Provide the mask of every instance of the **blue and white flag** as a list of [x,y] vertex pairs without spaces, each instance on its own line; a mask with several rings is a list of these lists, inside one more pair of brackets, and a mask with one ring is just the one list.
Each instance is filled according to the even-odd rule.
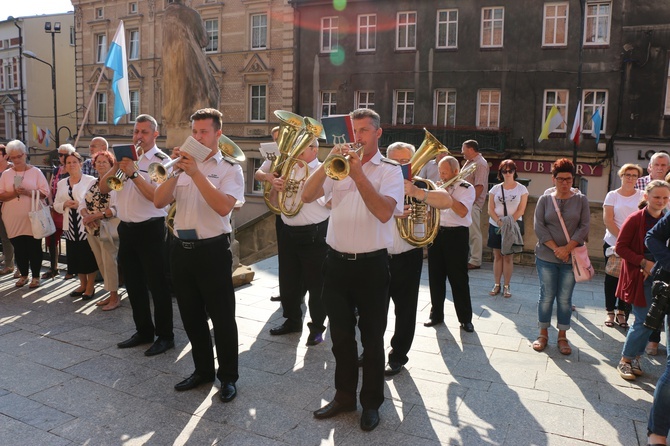
[[593,133],[594,136],[596,140],[596,144],[598,144],[600,136],[602,123],[602,118],[601,114],[600,107],[597,107],[592,117]]
[[130,104],[127,63],[125,39],[125,33],[123,21],[120,21],[112,42],[105,62],[105,66],[112,69],[114,73],[112,84],[112,89],[115,95],[114,106],[114,124],[116,125],[122,117],[130,112]]

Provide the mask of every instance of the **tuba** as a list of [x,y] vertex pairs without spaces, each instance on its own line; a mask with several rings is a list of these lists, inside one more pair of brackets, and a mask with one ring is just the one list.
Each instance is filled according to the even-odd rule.
[[[292,148],[281,169],[281,175],[285,180],[284,187],[284,191],[278,193],[278,207],[282,213],[288,217],[292,217],[296,215],[302,207],[303,203],[298,196],[299,191],[302,185],[309,175],[308,167],[306,163],[298,158],[315,138],[321,139],[325,138],[324,129],[322,124],[314,118],[304,117],[304,127],[299,136],[294,147]],[[302,176],[298,178],[295,169],[299,165],[304,168]]]
[[[405,197],[405,204],[410,205],[410,215],[406,218],[396,218],[396,223],[400,236],[411,245],[418,247],[422,247],[432,243],[439,229],[440,214],[439,210],[415,199]],[[412,170],[418,172],[431,160],[441,153],[450,154],[449,150],[424,128],[425,137],[421,145],[410,160]],[[415,176],[411,179],[416,186],[430,190],[434,190],[438,187],[430,180]]]

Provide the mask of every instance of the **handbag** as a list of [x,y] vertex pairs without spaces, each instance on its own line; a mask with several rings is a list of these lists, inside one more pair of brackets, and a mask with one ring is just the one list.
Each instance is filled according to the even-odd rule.
[[54,234],[56,230],[54,221],[51,216],[50,208],[44,205],[39,198],[40,194],[39,191],[33,190],[31,193],[31,210],[29,213],[29,218],[34,239],[40,239]]
[[[525,235],[525,225],[522,216],[521,220],[517,220],[516,222],[519,228],[520,233],[522,237]],[[508,215],[505,198],[504,193],[504,187],[501,183],[501,190],[504,209],[504,216]]]
[[605,269],[606,274],[618,278],[620,275],[622,264],[622,258],[614,254],[607,258]]
[[[586,243],[573,249],[571,254],[573,271],[576,282],[585,282],[591,280],[595,274],[595,270],[592,266],[588,253],[587,246]],[[557,214],[567,240],[570,241],[570,236],[568,232],[556,201],[555,194],[551,194],[555,210]]]

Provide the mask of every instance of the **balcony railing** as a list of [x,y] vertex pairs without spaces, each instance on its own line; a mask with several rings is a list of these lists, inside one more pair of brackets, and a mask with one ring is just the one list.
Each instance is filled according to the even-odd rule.
[[[485,151],[502,152],[509,148],[510,136],[510,131],[507,129],[500,129],[494,130],[473,128],[455,127],[457,128],[432,127],[426,126],[426,129],[451,150],[459,151],[463,142],[470,139],[476,140],[479,144],[480,150]],[[379,143],[381,147],[386,147],[394,142],[401,141],[415,145],[417,149],[426,136],[422,126],[382,126],[383,130],[382,136]]]

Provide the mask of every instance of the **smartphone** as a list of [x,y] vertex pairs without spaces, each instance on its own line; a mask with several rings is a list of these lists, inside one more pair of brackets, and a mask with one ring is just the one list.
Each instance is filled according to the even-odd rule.
[[23,178],[23,176],[15,176],[14,179],[14,187],[17,188],[21,186]]

